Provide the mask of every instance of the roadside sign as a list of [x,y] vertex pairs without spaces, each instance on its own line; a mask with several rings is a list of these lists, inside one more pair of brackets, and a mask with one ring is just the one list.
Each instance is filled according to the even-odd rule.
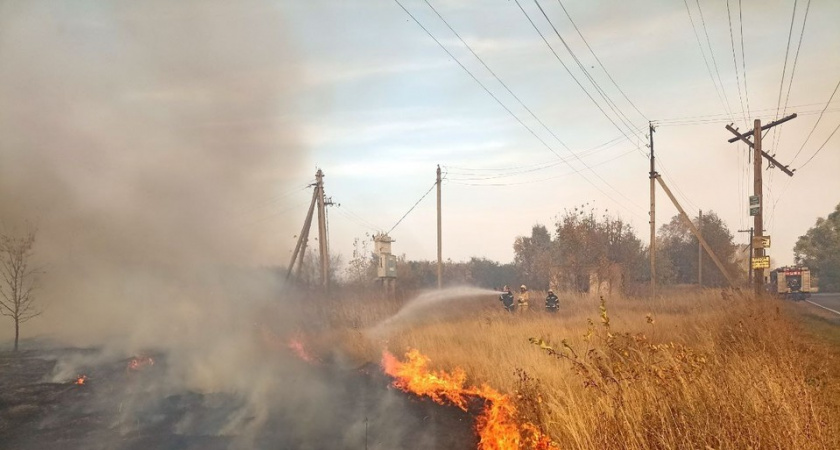
[[760,208],[759,206],[751,206],[750,209],[750,216],[756,216],[759,214]]
[[770,236],[754,236],[752,242],[753,248],[758,249],[770,248],[771,242]]
[[770,256],[764,256],[762,257],[752,257],[752,268],[757,269],[770,268]]
[[760,201],[759,196],[755,196],[755,195],[749,197],[749,203],[751,207],[760,205]]

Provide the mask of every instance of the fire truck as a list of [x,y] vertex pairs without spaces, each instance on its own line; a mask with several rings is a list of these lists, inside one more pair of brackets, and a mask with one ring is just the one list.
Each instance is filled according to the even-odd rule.
[[770,272],[769,285],[769,292],[793,300],[803,300],[809,297],[812,292],[816,292],[816,286],[812,285],[811,274],[808,267],[800,266],[788,266],[775,269]]

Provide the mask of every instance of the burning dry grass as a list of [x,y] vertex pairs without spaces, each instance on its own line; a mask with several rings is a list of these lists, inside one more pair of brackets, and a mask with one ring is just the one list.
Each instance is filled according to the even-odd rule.
[[779,302],[739,298],[725,299],[715,292],[668,297],[657,301],[610,299],[603,303],[590,299],[565,299],[557,316],[537,310],[525,315],[513,315],[500,311],[494,300],[477,300],[456,314],[440,309],[438,315],[371,339],[360,330],[382,318],[393,305],[367,306],[367,316],[352,307],[355,301],[335,306],[333,322],[351,316],[354,322],[336,332],[344,348],[361,360],[377,361],[384,347],[398,355],[413,347],[429,357],[431,369],[465,373],[468,385],[488,385],[514,398],[520,421],[535,424],[562,448],[714,448],[838,448],[837,415],[830,406],[839,393],[829,367],[832,354],[804,336]]

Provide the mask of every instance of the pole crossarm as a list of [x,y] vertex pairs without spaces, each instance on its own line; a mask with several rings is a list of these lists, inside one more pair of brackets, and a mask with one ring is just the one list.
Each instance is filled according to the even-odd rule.
[[699,231],[685,212],[673,194],[662,179],[660,175],[657,175],[656,178],[663,190],[667,195],[675,206],[688,227],[696,237],[725,278],[732,288],[737,289],[738,287],[734,280],[730,276],[723,265],[706,241],[702,236]]
[[[762,150],[761,154],[776,167],[782,171],[789,176],[793,177],[794,172],[784,165],[777,160],[771,155]],[[754,143],[748,139],[744,134],[740,134],[737,130],[730,125],[727,125],[725,128],[734,134],[739,137],[729,139],[729,142],[733,142],[739,140],[741,140],[747,144],[750,148],[754,148]],[[789,120],[789,118],[793,118],[796,116],[795,114],[785,119]],[[763,130],[766,127],[762,127]]]
[[[793,119],[797,117],[796,113],[778,120],[767,124],[761,127],[762,131],[769,129],[775,126],[783,123]],[[729,143],[733,143],[741,139],[752,136],[754,132],[753,129],[745,133],[739,133],[736,131],[730,130],[737,136],[728,140]],[[731,128],[728,125],[727,128]]]

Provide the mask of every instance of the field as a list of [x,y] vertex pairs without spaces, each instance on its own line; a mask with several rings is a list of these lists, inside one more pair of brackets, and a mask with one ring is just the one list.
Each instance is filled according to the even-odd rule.
[[519,423],[534,423],[560,448],[615,448],[638,449],[704,448],[715,449],[772,448],[840,448],[837,428],[840,368],[835,348],[804,332],[794,305],[780,301],[724,295],[717,291],[666,295],[655,301],[617,298],[561,297],[561,313],[552,316],[540,310],[541,301],[532,301],[532,312],[512,315],[502,310],[493,296],[449,301],[385,329],[370,328],[399,309],[399,302],[372,299],[362,294],[319,306],[323,329],[306,332],[316,352],[349,354],[358,365],[380,361],[383,348],[400,357],[413,348],[429,358],[432,369],[450,372],[463,370],[470,386],[486,384],[508,395],[515,405]]

